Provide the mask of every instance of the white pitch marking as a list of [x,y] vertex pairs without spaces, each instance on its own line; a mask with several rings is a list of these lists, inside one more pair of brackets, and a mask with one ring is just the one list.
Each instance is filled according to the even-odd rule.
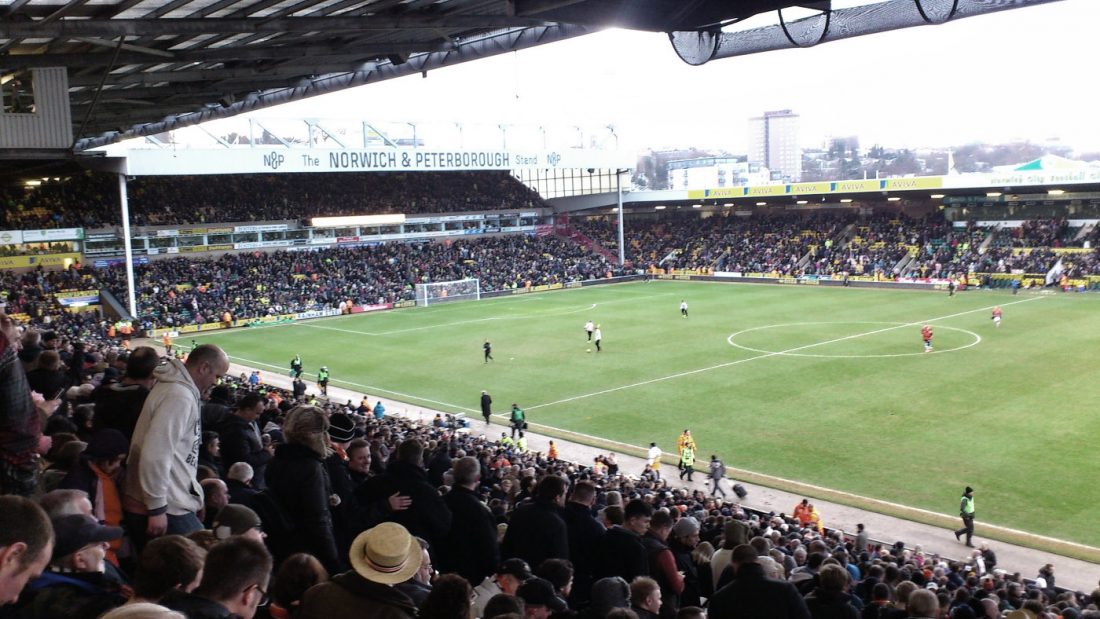
[[303,323],[297,324],[296,326],[343,332],[368,336],[384,336],[431,329],[484,322],[524,318],[535,318],[545,316],[557,316],[583,312],[595,309],[599,305],[594,303],[586,307],[560,311],[542,312],[508,316],[491,317],[422,326],[381,332],[367,332]]
[[[747,329],[731,334],[726,340],[731,346],[752,352],[763,353],[771,353],[776,351],[771,351],[753,348],[734,342],[735,337],[742,334],[755,331],[794,326],[834,324],[890,324],[899,326],[908,326],[901,323],[877,321],[827,321],[823,322],[810,322],[788,323],[769,325]],[[829,354],[781,353],[785,356],[813,358],[835,358],[852,359],[891,358],[911,356],[922,356],[927,353],[919,352],[887,354],[865,354],[857,355]],[[934,350],[929,354],[935,354],[953,352],[970,348],[979,344],[982,340],[980,335],[968,330],[950,326],[939,325],[938,329],[956,331],[968,334],[974,338],[972,342],[955,348]]]
[[[665,376],[571,397],[542,404],[530,406],[525,410],[532,410],[570,402],[673,379],[746,363],[752,361],[783,355],[833,343],[866,336],[906,327],[934,322],[974,313],[993,310],[994,305],[944,316],[908,323],[805,345],[786,350],[767,353],[747,358]],[[1034,297],[1008,303],[999,304],[1003,307],[1042,299],[1044,297]]]

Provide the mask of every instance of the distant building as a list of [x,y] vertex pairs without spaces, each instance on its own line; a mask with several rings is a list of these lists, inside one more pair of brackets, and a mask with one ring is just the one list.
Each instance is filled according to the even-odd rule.
[[766,111],[763,116],[749,119],[749,161],[760,164],[769,169],[777,180],[796,182],[802,179],[802,160],[799,139],[799,116],[790,110]]
[[766,184],[770,181],[771,173],[758,163],[742,161],[731,157],[708,157],[692,159],[668,161],[667,165],[668,187],[673,190],[715,188]]

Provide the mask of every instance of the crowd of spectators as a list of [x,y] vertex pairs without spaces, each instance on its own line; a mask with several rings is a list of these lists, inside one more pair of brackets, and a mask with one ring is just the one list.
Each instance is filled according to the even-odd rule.
[[1006,229],[1002,229],[997,237],[1004,237],[1004,244],[1014,247],[1041,247],[1056,248],[1081,245],[1073,241],[1080,228],[1071,227],[1065,217],[1056,219],[1032,220],[1024,220],[1019,227]]
[[[484,171],[455,172],[264,174],[209,176],[150,176],[133,178],[128,184],[129,210],[133,226],[291,220],[325,216],[395,213],[415,214],[545,207],[539,195],[506,172]],[[56,180],[46,179],[37,188],[20,185],[0,188],[0,229],[31,229],[77,227],[92,229],[120,224],[118,181],[115,175],[87,172]]]
[[[145,326],[175,326],[220,321],[226,312],[239,319],[323,309],[336,309],[342,301],[357,304],[382,304],[415,299],[415,284],[473,278],[479,279],[482,292],[599,278],[619,269],[603,258],[573,243],[554,236],[513,235],[436,243],[392,243],[370,247],[334,248],[294,252],[227,253],[216,259],[172,258],[153,261],[135,269],[140,319]],[[124,298],[125,272],[118,266],[101,275],[119,298]]]
[[14,256],[43,255],[74,252],[78,250],[73,243],[63,242],[55,243],[34,243],[18,245],[0,245],[0,257]]
[[62,307],[54,293],[69,291],[97,291],[101,288],[100,272],[88,267],[74,266],[64,270],[50,270],[40,269],[20,273],[10,270],[0,271],[0,310],[42,330],[56,333],[60,337],[66,337],[74,340],[99,338],[106,331],[98,312],[71,312]]
[[[626,255],[636,268],[653,268],[697,270],[711,268],[722,271],[793,273],[807,252],[816,251],[827,254],[828,240],[853,219],[851,215],[816,214],[777,214],[747,217],[725,214],[703,218],[695,214],[677,214],[651,219],[632,218],[628,220],[625,232],[628,245]],[[573,222],[579,231],[617,252],[616,223],[608,218],[590,218]]]
[[[662,470],[626,471],[610,453],[589,466],[526,449],[525,443],[487,427],[441,416],[427,425],[387,413],[371,397],[345,402],[227,377],[228,361],[216,346],[199,346],[186,357],[162,361],[151,347],[129,351],[61,346],[32,353],[40,338],[0,315],[0,388],[6,404],[0,422],[0,514],[0,558],[15,550],[16,562],[0,571],[0,602],[18,617],[220,617],[562,617],[704,617],[796,617],[1070,618],[1099,616],[1100,590],[1088,595],[1057,589],[1053,565],[1044,565],[1031,579],[999,569],[988,545],[953,560],[899,544],[877,544],[861,526],[849,534],[823,526],[821,515],[805,500],[788,513],[763,513],[676,483]],[[55,401],[31,396],[48,372],[60,373],[74,385]]]
[[[626,257],[638,268],[705,270],[765,273],[784,275],[874,275],[885,278],[945,278],[967,273],[1047,273],[1062,255],[1068,276],[1100,275],[1100,259],[1096,251],[1066,256],[1051,250],[1056,248],[1097,244],[1100,232],[1076,240],[1080,228],[1070,228],[1065,220],[1028,221],[1018,228],[1004,229],[981,227],[972,222],[956,227],[939,213],[916,217],[900,213],[880,213],[859,217],[848,211],[741,216],[729,215],[701,217],[696,213],[674,214],[649,219],[631,218],[626,221]],[[577,230],[612,252],[617,251],[617,223],[609,217],[595,217],[571,221]],[[982,247],[992,234],[988,247]]]

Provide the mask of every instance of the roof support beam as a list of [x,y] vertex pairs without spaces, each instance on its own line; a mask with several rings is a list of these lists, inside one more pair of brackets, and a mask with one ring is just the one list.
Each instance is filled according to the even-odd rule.
[[[278,46],[167,51],[144,48],[140,51],[124,52],[119,55],[119,65],[150,63],[149,54],[154,54],[171,62],[186,63],[193,62],[210,63],[299,59],[308,58],[317,62],[328,62],[330,57],[366,59],[392,53],[414,54],[424,52],[442,51],[455,48],[455,44],[442,42],[434,43],[414,43],[358,44],[342,46],[324,45]],[[100,66],[109,60],[110,53],[97,53],[14,54],[0,58],[0,68],[19,69],[61,66],[76,68]],[[106,45],[115,43],[105,40],[81,38],[82,42]],[[124,44],[123,49],[134,48],[129,44]]]
[[112,38],[122,36],[205,35],[214,33],[277,34],[308,32],[354,32],[406,30],[431,30],[443,28],[456,28],[489,30],[501,28],[542,26],[547,24],[546,20],[502,15],[458,15],[431,17],[407,16],[331,17],[298,17],[267,19],[190,18],[149,20],[137,19],[110,19],[62,20],[46,24],[39,22],[0,22],[0,38],[80,37],[85,36]]

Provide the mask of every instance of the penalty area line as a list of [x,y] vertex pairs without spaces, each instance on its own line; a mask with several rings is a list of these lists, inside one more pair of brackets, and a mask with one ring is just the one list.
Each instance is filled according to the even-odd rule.
[[[786,355],[812,348],[918,325],[926,324],[975,313],[992,310],[995,306],[989,306],[938,317],[904,323],[893,326],[809,344],[780,351],[766,353],[746,358],[705,367],[611,388],[541,404],[530,406],[525,410],[533,410],[558,405],[656,383],[733,366],[757,360]],[[1039,300],[1044,297],[1035,297],[998,305],[1002,307]]]

